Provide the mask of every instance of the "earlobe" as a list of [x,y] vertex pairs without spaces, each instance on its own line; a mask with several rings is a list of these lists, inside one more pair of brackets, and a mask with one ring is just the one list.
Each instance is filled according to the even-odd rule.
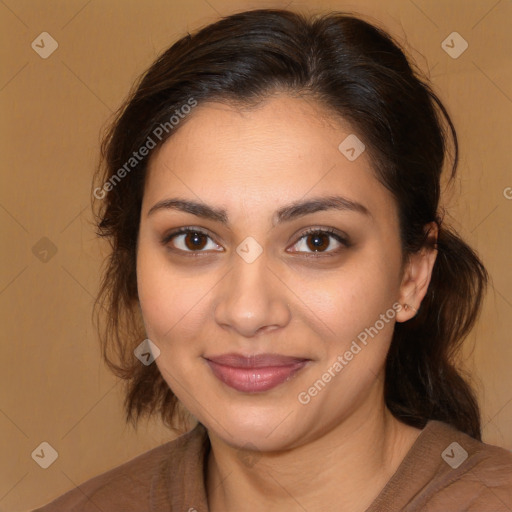
[[410,309],[411,310],[415,313],[411,316],[414,317],[418,312],[418,310],[409,304],[405,303],[401,306],[403,306],[403,310],[409,313]]
[[424,229],[428,231],[427,240],[427,244],[417,252],[409,255],[400,288],[400,295],[398,301],[403,307],[396,315],[397,322],[404,322],[409,320],[415,316],[420,308],[421,303],[427,292],[430,282],[437,254],[437,250],[435,244],[438,234],[438,226],[436,221],[426,225]]

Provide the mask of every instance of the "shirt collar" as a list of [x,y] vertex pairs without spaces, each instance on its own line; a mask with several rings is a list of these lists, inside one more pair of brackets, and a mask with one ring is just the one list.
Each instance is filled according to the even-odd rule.
[[173,511],[196,512],[207,512],[208,508],[206,490],[206,467],[210,444],[207,429],[199,422],[193,429],[170,443],[168,456],[158,470],[157,474],[153,477],[150,490],[150,498],[151,512],[168,512]]

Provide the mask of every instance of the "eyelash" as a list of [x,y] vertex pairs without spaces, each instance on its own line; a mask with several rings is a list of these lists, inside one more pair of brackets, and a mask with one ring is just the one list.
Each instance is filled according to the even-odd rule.
[[[331,228],[310,228],[299,236],[298,240],[292,245],[297,245],[302,239],[310,235],[326,235],[332,237],[341,244],[342,244],[343,248],[322,252],[315,252],[293,251],[310,258],[316,258],[328,256],[334,256],[338,254],[341,249],[350,247],[351,245],[348,238],[340,234]],[[211,236],[202,229],[191,226],[187,226],[165,235],[161,241],[162,245],[167,246],[172,239],[180,235],[185,234],[196,233],[208,237],[213,241]],[[169,250],[177,251],[188,256],[197,257],[207,252],[203,250],[193,251],[173,248]]]

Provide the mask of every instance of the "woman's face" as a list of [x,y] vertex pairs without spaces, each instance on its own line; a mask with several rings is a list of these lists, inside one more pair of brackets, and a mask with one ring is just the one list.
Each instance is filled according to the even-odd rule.
[[[262,450],[292,448],[320,436],[350,417],[363,421],[382,408],[383,368],[403,290],[397,208],[391,195],[375,178],[369,157],[351,138],[339,147],[346,138],[353,135],[349,125],[327,121],[327,113],[312,101],[280,95],[261,104],[257,109],[242,112],[217,102],[197,106],[176,133],[153,155],[148,172],[142,208],[137,259],[138,292],[148,337],[161,350],[156,362],[166,382],[188,410],[213,433],[235,447],[250,442]],[[209,364],[208,359],[232,353],[248,357],[261,354],[290,356],[306,363],[270,368],[276,362],[263,362],[264,369],[237,369]],[[201,233],[171,235],[187,226]],[[332,204],[319,206],[329,197]],[[187,201],[201,206],[185,207]]]

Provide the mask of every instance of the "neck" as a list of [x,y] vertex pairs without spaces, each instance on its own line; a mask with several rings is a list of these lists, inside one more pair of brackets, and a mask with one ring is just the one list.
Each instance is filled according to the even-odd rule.
[[274,511],[285,512],[302,508],[306,510],[335,510],[357,512],[366,510],[391,477],[421,431],[397,421],[382,402],[380,406],[373,401],[370,407],[362,407],[314,441],[291,450],[271,453],[262,452],[254,464],[244,463],[237,450],[210,433],[211,448],[207,468],[207,491],[209,508],[212,512],[249,510],[253,512]]

